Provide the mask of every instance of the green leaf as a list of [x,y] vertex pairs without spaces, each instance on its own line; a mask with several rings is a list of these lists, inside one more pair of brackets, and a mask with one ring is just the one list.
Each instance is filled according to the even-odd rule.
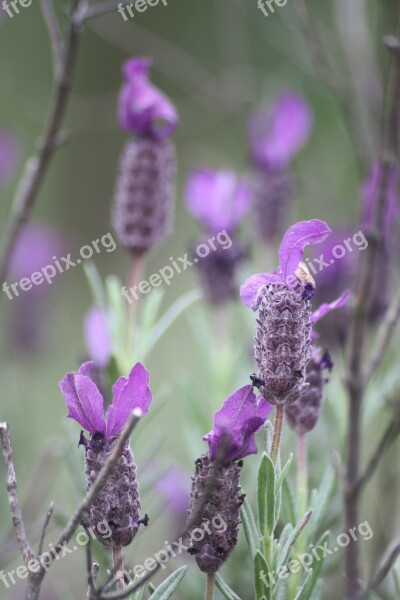
[[396,595],[399,599],[400,597],[400,582],[399,575],[397,572],[396,567],[393,567],[391,571],[393,580],[394,586],[396,593]]
[[271,422],[267,421],[265,425],[265,430],[264,428],[265,434],[265,450],[268,455],[270,455],[271,451],[273,435],[273,426]]
[[275,522],[275,468],[269,456],[264,452],[261,458],[258,474],[258,506],[259,524],[261,532],[264,537],[267,533],[271,537],[274,530]]
[[306,586],[305,586],[303,595],[298,599],[305,600],[310,600],[313,598],[312,594],[320,573],[325,559],[324,553],[320,546],[324,547],[324,544],[328,542],[330,538],[330,532],[326,531],[321,537],[313,549],[312,555],[313,559],[312,563],[310,565],[310,571],[312,571],[312,574],[309,578]]
[[310,510],[298,523],[291,533],[281,551],[280,555],[278,559],[278,568],[283,565],[285,565],[289,557],[291,551],[297,539],[307,524],[312,514]]
[[302,583],[298,589],[295,598],[294,596],[294,600],[306,600],[309,596],[305,594],[307,594],[307,586],[309,585],[310,581],[313,576],[313,571],[311,567],[310,567],[307,572],[305,577]]
[[290,467],[293,460],[293,453],[290,453],[289,457],[286,463],[279,474],[276,484],[276,494],[278,493],[281,487]]
[[184,565],[175,571],[160,584],[151,596],[151,600],[168,600],[172,595],[178,586],[185,575],[187,570],[187,565]]
[[335,473],[332,467],[329,467],[325,473],[317,496],[313,508],[313,518],[308,529],[308,539],[313,542],[317,534],[320,527],[333,492],[335,487],[336,479]]
[[296,524],[296,511],[293,491],[291,485],[285,477],[282,482],[282,505],[284,517],[285,522],[289,522],[294,528]]
[[107,311],[107,307],[106,296],[102,280],[94,263],[90,261],[85,261],[83,264],[83,269],[89,284],[92,294],[94,302],[105,314]]
[[216,577],[216,586],[226,600],[241,600],[241,599],[228,585],[223,579],[221,576],[217,574]]
[[266,579],[268,580],[268,575],[270,572],[270,568],[266,559],[258,549],[254,558],[254,580],[256,596],[256,600],[261,600],[264,596],[267,600],[271,600],[271,591],[270,587],[266,585],[260,576],[260,574],[264,573]]
[[251,558],[253,560],[258,549],[260,549],[260,536],[252,510],[248,500],[245,498],[240,510],[241,518]]
[[142,600],[144,592],[145,586],[143,586],[132,596],[132,600]]

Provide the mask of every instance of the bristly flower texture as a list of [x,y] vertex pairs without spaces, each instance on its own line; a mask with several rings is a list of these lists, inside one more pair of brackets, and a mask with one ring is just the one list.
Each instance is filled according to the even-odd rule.
[[[77,373],[68,373],[59,385],[68,409],[68,417],[75,419],[79,424],[91,434],[89,440],[81,434],[80,442],[85,448],[85,468],[88,490],[90,489],[117,442],[118,438],[133,410],[139,411],[143,416],[147,413],[153,396],[148,386],[149,373],[141,363],[137,363],[132,369],[128,377],[120,377],[113,387],[113,400],[104,416],[104,401],[100,391],[88,375],[93,363],[88,361],[82,365]],[[128,442],[116,466],[110,475],[105,485],[90,508],[86,525],[92,526],[99,540],[103,545],[118,547],[128,545],[136,534],[141,523],[147,524],[147,517],[139,519],[140,502],[136,476],[136,468],[129,442]],[[106,537],[100,533],[104,528],[105,521],[113,533]]]
[[123,71],[125,80],[119,97],[118,114],[121,128],[135,135],[134,139],[128,142],[121,158],[114,199],[113,214],[113,223],[120,243],[136,255],[140,255],[152,249],[169,234],[172,219],[175,183],[176,162],[174,145],[170,138],[178,125],[178,117],[175,108],[169,99],[149,81],[150,60],[146,58],[134,58],[124,62]]
[[280,266],[274,272],[255,275],[249,278],[241,287],[241,296],[243,303],[254,311],[259,309],[258,328],[256,337],[255,356],[259,369],[259,375],[253,379],[266,399],[273,405],[288,405],[300,398],[307,386],[305,382],[306,369],[310,356],[311,334],[311,310],[310,299],[314,292],[314,282],[302,261],[305,245],[321,243],[331,232],[327,224],[319,220],[311,220],[297,223],[289,228],[283,238],[279,251]]
[[302,97],[292,92],[286,92],[279,95],[272,107],[266,110],[256,109],[250,118],[248,129],[249,142],[253,167],[253,183],[255,227],[262,240],[268,243],[283,233],[294,191],[294,185],[292,179],[288,173],[289,164],[296,154],[306,143],[311,132],[313,120],[311,111],[308,105]]
[[[240,491],[239,480],[242,463],[242,459],[248,455],[256,453],[255,434],[264,424],[271,410],[271,406],[262,398],[255,396],[251,385],[246,385],[227,398],[221,410],[215,414],[213,431],[202,438],[208,442],[209,452],[201,456],[195,463],[195,475],[193,479],[189,520],[196,514],[196,522],[189,532],[191,542],[190,553],[195,555],[198,566],[204,573],[215,573],[225,561],[237,542],[240,507],[244,498]],[[215,518],[222,519],[226,526],[225,531],[209,529],[199,541],[194,534],[203,521],[213,522]]]
[[232,171],[228,170],[216,171],[209,169],[194,169],[189,176],[186,188],[186,205],[189,212],[200,221],[206,234],[197,240],[196,244],[207,243],[208,237],[224,233],[230,236],[233,244],[228,248],[224,248],[218,245],[207,256],[200,259],[196,264],[201,286],[208,301],[214,305],[223,304],[235,297],[237,292],[236,281],[236,273],[246,254],[242,245],[235,235],[235,231],[239,223],[248,211],[251,203],[251,192],[247,183],[243,177],[239,177]]

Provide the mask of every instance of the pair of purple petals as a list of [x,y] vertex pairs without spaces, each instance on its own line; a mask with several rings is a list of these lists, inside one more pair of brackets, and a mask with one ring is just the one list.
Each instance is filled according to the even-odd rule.
[[64,398],[68,411],[68,417],[73,418],[85,429],[92,434],[97,433],[103,433],[108,438],[119,435],[133,411],[137,410],[142,416],[147,413],[152,399],[152,394],[148,386],[149,378],[149,373],[141,363],[136,363],[127,377],[122,376],[117,380],[112,389],[113,395],[112,403],[104,415],[104,399],[98,388],[88,375],[94,362],[85,362],[77,372],[69,373],[59,382],[59,387]]

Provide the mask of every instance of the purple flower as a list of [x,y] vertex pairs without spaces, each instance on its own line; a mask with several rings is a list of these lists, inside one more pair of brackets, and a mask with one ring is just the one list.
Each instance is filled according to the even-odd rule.
[[336,300],[329,303],[324,303],[320,305],[318,309],[313,312],[311,316],[311,320],[312,324],[316,323],[326,315],[332,311],[342,307],[346,306],[347,303],[350,296],[350,291],[346,289]]
[[87,348],[91,359],[92,359],[96,366],[103,368],[107,366],[112,354],[112,343],[105,318],[103,313],[97,306],[93,306],[86,315],[84,323],[84,330]]
[[232,232],[249,209],[251,201],[251,193],[248,185],[243,178],[239,178],[234,172],[229,170],[215,171],[208,169],[195,169],[189,176],[186,189],[186,203],[188,211],[194,216],[201,221],[207,231],[215,234],[224,230]]
[[[369,227],[374,226],[375,213],[379,195],[379,185],[381,177],[382,165],[377,161],[371,168],[367,178],[363,183],[361,188],[362,208],[362,221],[364,226]],[[388,196],[387,194],[386,205],[383,228],[386,235],[389,233],[398,216],[398,204],[399,206],[398,188],[399,176],[397,168],[393,168],[389,175]]]
[[[293,285],[302,276],[298,270],[303,257],[304,248],[308,245],[320,243],[332,232],[325,222],[315,219],[312,220],[299,222],[291,226],[284,235],[279,250],[280,265],[273,273],[264,273],[251,276],[241,287],[240,294],[243,303],[254,311],[258,309],[265,294],[266,286],[270,284],[276,285],[281,284],[286,284]],[[300,267],[301,271],[305,273],[304,269]]]
[[85,429],[92,434],[101,433],[107,438],[115,437],[120,433],[133,410],[138,408],[144,416],[147,412],[153,396],[148,386],[149,373],[141,363],[136,363],[130,372],[128,378],[121,376],[113,386],[113,400],[107,411],[105,419],[104,412],[104,400],[98,388],[87,375],[94,362],[87,362],[82,365],[77,373],[69,373],[58,383],[68,409],[68,417],[75,419]]
[[120,125],[124,130],[133,132],[138,135],[158,140],[162,140],[173,133],[178,123],[178,117],[174,106],[168,98],[155,86],[149,80],[149,70],[152,61],[147,58],[133,58],[124,62],[123,69],[125,80],[120,93],[118,113]]
[[0,130],[0,188],[12,176],[17,165],[19,154],[17,141],[15,137],[11,132],[4,130]]
[[256,164],[270,170],[278,170],[286,168],[296,153],[304,146],[308,139],[312,128],[313,118],[309,106],[301,96],[291,92],[286,92],[279,96],[271,110],[265,111],[257,110],[251,117],[249,122],[248,133],[252,156]]
[[265,422],[271,410],[271,406],[264,400],[256,397],[251,385],[246,385],[238,390],[226,399],[222,408],[214,416],[214,429],[202,438],[208,442],[211,461],[216,459],[221,446],[224,452],[224,462],[229,463],[236,461],[250,454],[256,454],[257,450],[254,437],[256,432],[260,429]]

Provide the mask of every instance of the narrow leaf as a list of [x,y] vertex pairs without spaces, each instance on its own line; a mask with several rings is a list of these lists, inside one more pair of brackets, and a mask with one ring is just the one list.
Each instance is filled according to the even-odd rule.
[[260,536],[252,510],[248,500],[245,498],[244,502],[240,510],[241,518],[245,534],[246,539],[251,557],[252,561],[254,558],[256,553],[260,548]]
[[184,565],[175,571],[160,584],[151,596],[151,600],[168,600],[172,595],[178,586],[185,575],[187,570],[187,565]]
[[217,574],[216,577],[216,586],[226,600],[241,600],[241,599],[228,585],[223,579],[221,576]]

